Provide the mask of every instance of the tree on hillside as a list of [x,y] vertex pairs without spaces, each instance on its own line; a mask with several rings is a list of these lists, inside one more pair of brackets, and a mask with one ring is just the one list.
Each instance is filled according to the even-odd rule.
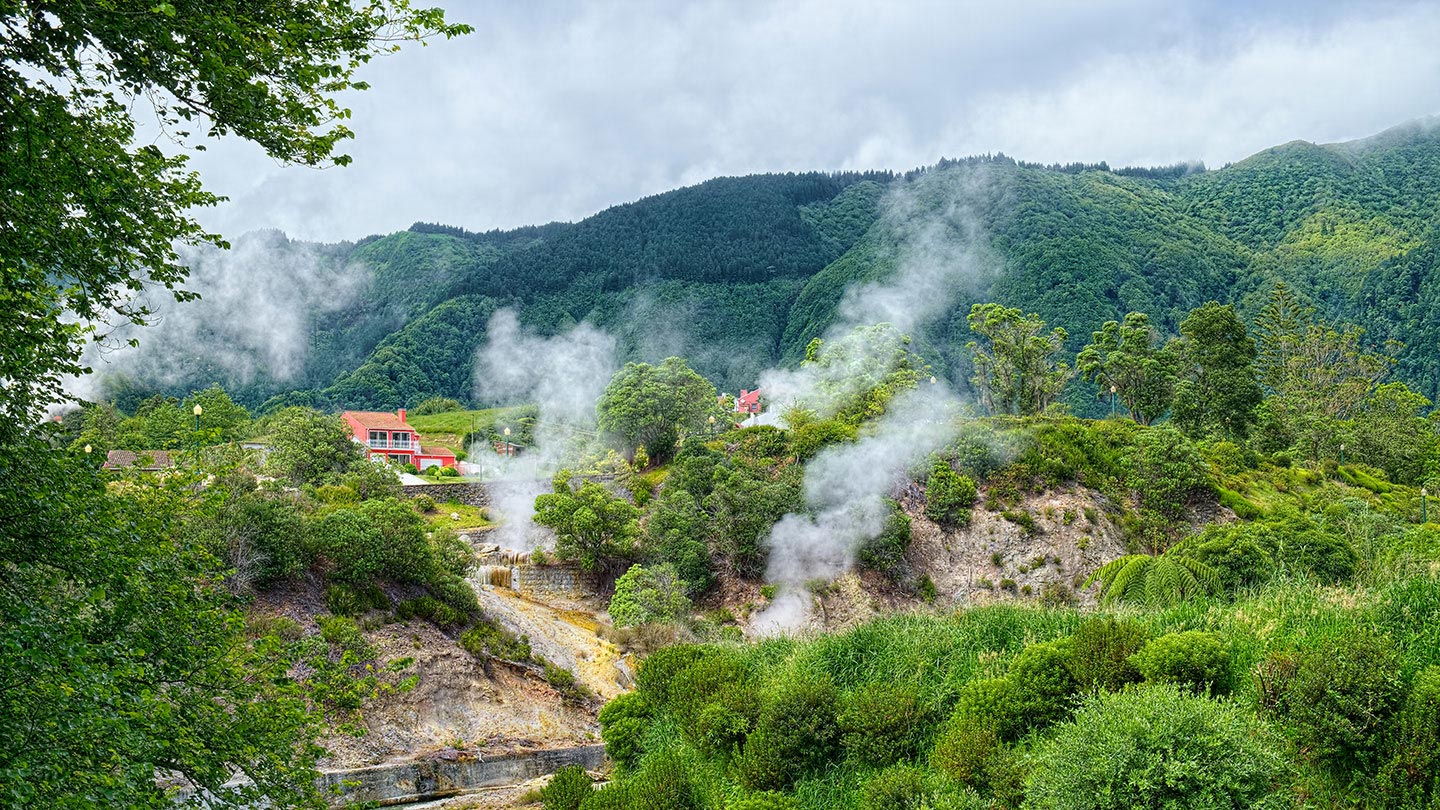
[[613,494],[603,486],[592,481],[584,481],[577,487],[572,485],[570,470],[562,470],[553,478],[553,493],[539,495],[535,502],[535,522],[556,531],[556,556],[563,561],[576,561],[584,571],[614,571],[635,558],[638,552],[640,510],[624,498]]
[[247,409],[233,401],[227,392],[217,384],[202,391],[193,393],[182,403],[181,409],[183,413],[192,414],[194,405],[201,405],[200,429],[208,434],[207,439],[229,442],[241,438],[250,421],[250,415]]
[[[930,368],[910,349],[911,339],[888,322],[858,327],[833,340],[815,338],[808,344],[802,367],[810,372],[814,380],[812,395],[815,402],[793,402],[791,410],[808,411],[852,426],[883,414],[890,400],[902,391],[914,388]],[[786,418],[792,430],[801,427],[797,420]]]
[[974,358],[975,372],[972,381],[980,393],[983,405],[993,413],[1025,415],[1039,413],[1053,403],[1073,374],[1069,366],[1055,358],[1063,349],[1067,334],[1063,328],[1058,327],[1046,333],[1046,323],[1035,314],[1025,315],[1021,310],[990,303],[974,305],[967,319],[972,332],[982,337],[983,341],[970,341],[967,346]]
[[1180,326],[1181,336],[1171,343],[1179,362],[1179,381],[1176,385],[1173,403],[1173,417],[1175,424],[1192,437],[1218,436],[1230,439],[1244,438],[1255,419],[1254,410],[1263,397],[1255,376],[1256,348],[1244,325],[1237,317],[1232,306],[1209,302],[1190,313]]
[[708,416],[716,409],[716,390],[713,384],[692,370],[682,358],[670,357],[657,366],[644,363],[629,363],[612,378],[597,404],[598,422],[602,431],[618,436],[633,448],[644,448],[651,460],[663,460],[671,457],[682,434],[695,435],[706,429]]
[[1257,375],[1261,383],[1274,392],[1282,389],[1299,346],[1312,319],[1313,310],[1303,306],[1292,290],[1282,281],[1277,281],[1265,305],[1256,318],[1255,327],[1258,351],[1256,365]]
[[267,431],[270,436],[270,449],[266,458],[266,465],[274,474],[288,479],[297,485],[313,485],[324,483],[327,478],[345,473],[358,465],[368,463],[364,449],[352,439],[352,434],[348,427],[339,417],[300,407],[289,407],[268,418]]
[[1098,331],[1093,333],[1092,341],[1077,357],[1077,368],[1086,380],[1097,385],[1099,398],[1104,399],[1114,394],[1138,423],[1148,425],[1168,410],[1174,390],[1177,361],[1173,350],[1162,342],[1144,313],[1133,312],[1126,315],[1123,322],[1109,321]]

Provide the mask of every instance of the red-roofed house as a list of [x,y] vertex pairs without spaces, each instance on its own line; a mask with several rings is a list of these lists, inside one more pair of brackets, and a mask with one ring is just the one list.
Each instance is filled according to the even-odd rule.
[[341,416],[351,428],[354,440],[365,446],[371,458],[379,457],[399,463],[410,463],[419,469],[434,467],[454,467],[457,459],[452,452],[442,447],[421,446],[418,433],[405,422],[406,412],[402,407],[396,413],[356,411],[343,411]]
[[739,413],[750,414],[757,414],[761,412],[760,394],[760,390],[748,391],[743,389],[736,401],[736,410]]

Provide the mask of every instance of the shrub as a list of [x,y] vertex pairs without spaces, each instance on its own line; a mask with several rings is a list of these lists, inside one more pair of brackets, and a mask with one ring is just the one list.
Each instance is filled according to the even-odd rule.
[[1129,487],[1136,491],[1142,508],[1158,513],[1170,521],[1180,517],[1187,506],[1211,490],[1204,470],[1206,466],[1194,446],[1178,431],[1166,425],[1150,427],[1135,434],[1125,461]]
[[964,717],[981,726],[991,729],[1002,740],[1018,736],[1023,719],[1018,713],[1012,682],[1005,678],[984,678],[968,682],[960,689],[956,704],[955,715]]
[[356,659],[367,660],[375,657],[375,651],[366,640],[357,624],[348,617],[320,615],[316,619],[323,640],[339,648],[344,652],[353,653]]
[[720,696],[734,689],[748,689],[749,673],[742,659],[729,649],[715,648],[709,655],[697,661],[674,676],[669,689],[670,698],[669,709],[683,730],[693,728],[703,710]]
[[423,521],[409,505],[393,498],[365,500],[354,507],[337,508],[312,521],[310,527],[312,542],[336,579],[353,583],[369,582],[381,578],[410,582],[422,582],[428,579],[433,569],[430,549],[424,534]]
[[779,792],[771,791],[764,791],[734,801],[726,805],[726,810],[799,810],[799,803],[795,798]]
[[947,777],[965,785],[980,789],[986,786],[992,762],[1003,753],[1003,743],[994,729],[961,712],[957,711],[942,729],[930,754],[930,763],[933,768]]
[[247,633],[253,638],[261,638],[267,636],[273,636],[283,641],[289,642],[298,640],[304,636],[304,628],[295,620],[287,616],[268,614],[247,616]]
[[473,588],[461,577],[451,574],[433,576],[426,584],[431,593],[444,604],[463,616],[479,610],[478,601]]
[[356,491],[349,486],[328,484],[320,486],[315,489],[315,497],[322,503],[329,505],[350,505],[357,504],[360,500]]
[[1114,617],[1098,618],[1090,618],[1076,629],[1070,648],[1069,668],[1079,688],[1085,691],[1095,690],[1116,691],[1128,684],[1137,682],[1143,677],[1131,658],[1148,640],[1148,631],[1142,626],[1132,622],[1118,621]]
[[369,610],[387,610],[391,605],[389,598],[379,586],[372,584],[361,586],[352,586],[341,583],[334,583],[326,587],[325,596],[327,608],[332,614],[344,616],[357,616]]
[[728,757],[741,750],[753,726],[758,707],[749,690],[732,690],[725,693],[721,700],[707,704],[701,711],[692,729],[687,727],[697,749],[707,756]]
[[973,480],[954,471],[948,463],[938,461],[927,478],[925,515],[932,520],[945,526],[966,526],[970,523],[971,508],[977,499],[978,490]]
[[1218,576],[1221,587],[1232,593],[1240,588],[1264,583],[1273,576],[1274,564],[1269,552],[1254,538],[1254,528],[1242,525],[1222,526],[1212,525],[1199,534],[1184,541],[1178,550],[1208,566]]
[[1012,663],[1007,678],[1012,683],[1011,698],[1013,707],[1011,711],[1030,727],[1043,727],[1064,718],[1070,711],[1071,699],[1079,688],[1069,669],[1070,652],[1065,642],[1045,642],[1028,645]]
[[836,722],[836,694],[834,686],[827,681],[797,679],[781,684],[765,697],[756,727],[746,740],[738,764],[739,779],[749,790],[784,789],[805,775],[826,766],[837,754],[840,733]]
[[928,604],[934,604],[938,597],[938,590],[932,578],[927,573],[920,575],[917,591],[921,600]]
[[1230,686],[1229,669],[1230,665],[1229,654],[1224,644],[1216,634],[1202,631],[1186,631],[1164,635],[1152,640],[1133,656],[1132,660],[1136,668],[1147,681],[1173,683],[1188,687],[1197,692],[1208,690],[1216,694],[1228,693]]
[[1440,804],[1440,666],[1431,666],[1416,677],[1409,694],[1395,718],[1393,740],[1389,747],[1390,758],[1381,771],[1378,782],[1381,791],[1388,801],[1386,806],[1411,808],[1434,807]]
[[898,503],[887,500],[889,512],[884,528],[878,535],[865,541],[858,550],[857,559],[860,565],[883,574],[894,583],[904,578],[905,570],[904,554],[912,540],[911,519],[901,510]]
[[634,806],[632,802],[632,791],[629,785],[618,782],[612,782],[594,791],[585,799],[581,806],[581,810],[629,810]]
[[607,756],[621,768],[626,769],[633,767],[643,753],[643,738],[650,714],[651,708],[643,696],[637,693],[628,693],[617,697],[606,704],[599,713],[598,718]]
[[417,474],[420,470],[412,463],[406,462],[398,465],[401,472],[407,473],[412,475]]
[[1381,740],[1379,735],[1402,696],[1398,673],[1398,658],[1389,639],[1369,631],[1353,631],[1303,652],[1284,699],[1288,719],[1300,744],[1311,752],[1315,759],[1338,773],[1360,770],[1369,772],[1374,765]]
[[461,477],[460,471],[456,467],[448,466],[442,466],[435,470],[434,474],[436,477],[449,478],[456,478]]
[[1189,808],[1199,810],[1246,808],[1278,808],[1288,806],[1285,797],[1271,789],[1283,772],[1283,762],[1250,718],[1237,706],[1197,696],[1172,685],[1148,685],[1094,697],[1036,753],[1037,768],[1026,782],[1026,807],[1038,810],[1109,810],[1113,808]]
[[455,628],[465,623],[468,618],[451,607],[427,595],[418,598],[403,600],[396,605],[396,613],[399,618],[407,621],[413,618],[420,618],[431,622],[443,629]]
[[432,415],[452,412],[462,410],[462,405],[456,399],[434,396],[421,401],[411,412],[412,415]]
[[416,496],[413,500],[414,506],[420,511],[424,513],[432,513],[436,511],[437,506],[435,500],[431,497],[423,494]]
[[712,654],[718,649],[702,645],[678,644],[659,649],[642,659],[636,674],[636,691],[645,696],[652,706],[668,707],[670,684],[679,673],[708,655]]
[[861,790],[860,807],[864,810],[916,810],[927,795],[924,771],[911,765],[900,764],[889,767],[867,780]]
[[487,621],[480,621],[463,633],[459,640],[460,646],[476,657],[492,657],[507,661],[528,662],[531,658],[531,649],[527,638],[523,636],[518,638]]
[[920,736],[926,724],[913,688],[898,686],[879,686],[860,689],[850,695],[838,717],[843,749],[848,757],[859,764],[882,767],[896,762],[913,758],[918,751]]
[[585,799],[594,792],[591,778],[580,765],[568,765],[557,770],[549,782],[540,792],[540,796],[544,810],[579,810]]
[[825,420],[803,424],[792,431],[792,445],[797,458],[802,462],[811,458],[825,446],[842,442],[853,441],[857,435],[857,427],[838,420]]
[[686,583],[678,577],[673,566],[667,563],[651,567],[634,565],[616,580],[614,593],[609,604],[609,611],[612,622],[618,627],[633,626],[656,621],[668,621],[681,618],[691,611],[691,603],[686,594]]
[[679,754],[670,752],[650,757],[630,782],[630,803],[626,807],[630,810],[691,810],[699,805],[686,763]]

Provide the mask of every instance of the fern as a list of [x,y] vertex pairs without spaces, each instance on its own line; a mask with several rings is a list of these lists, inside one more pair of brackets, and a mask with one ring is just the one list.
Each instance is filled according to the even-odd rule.
[[1219,592],[1221,588],[1219,575],[1209,566],[1186,555],[1167,553],[1161,555],[1135,554],[1123,556],[1103,566],[1085,580],[1085,588],[1098,581],[1101,587],[1102,602],[1106,604],[1121,602],[1163,607],[1193,598]]

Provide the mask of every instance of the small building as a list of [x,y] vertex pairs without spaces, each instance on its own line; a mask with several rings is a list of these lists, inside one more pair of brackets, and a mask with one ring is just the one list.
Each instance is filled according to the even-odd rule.
[[444,447],[421,446],[419,435],[406,421],[406,410],[402,408],[394,413],[385,412],[343,411],[341,417],[352,429],[352,438],[366,448],[370,458],[380,458],[400,464],[409,463],[422,470],[433,467],[456,467],[456,456]]
[[760,389],[749,391],[743,389],[740,395],[736,400],[736,412],[744,414],[757,414],[761,412],[762,408],[760,401]]
[[105,462],[101,465],[101,470],[112,471],[132,469],[147,472],[155,472],[173,468],[177,465],[172,451],[166,450],[140,451],[119,450],[109,450]]

